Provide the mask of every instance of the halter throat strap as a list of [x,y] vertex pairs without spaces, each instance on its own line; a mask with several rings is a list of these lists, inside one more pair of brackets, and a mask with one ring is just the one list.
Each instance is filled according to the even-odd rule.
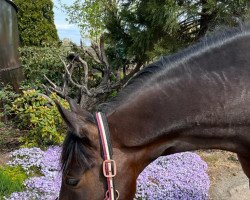
[[116,175],[116,163],[112,158],[113,154],[111,140],[108,125],[106,118],[106,117],[103,113],[99,112],[97,114],[96,112],[96,117],[98,126],[101,144],[102,148],[103,166],[103,175],[106,176],[108,189],[105,195],[105,196],[104,200],[116,200],[119,198],[119,194],[117,190],[115,190],[114,183],[114,178]]

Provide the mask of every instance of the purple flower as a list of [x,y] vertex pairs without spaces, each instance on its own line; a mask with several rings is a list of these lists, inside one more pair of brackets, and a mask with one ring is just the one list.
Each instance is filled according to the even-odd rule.
[[[32,148],[22,148],[11,153],[10,155],[11,161],[7,163],[12,166],[20,166],[29,174],[30,174],[32,170],[32,173],[34,169],[39,169],[41,166],[42,160],[44,156],[44,150],[43,152],[40,148],[36,148],[34,147]],[[32,169],[33,167],[33,170]]]
[[145,199],[152,200],[150,199],[167,200],[179,199],[184,200],[203,200],[208,199],[208,192],[210,183],[209,178],[206,172],[207,168],[207,164],[196,154],[187,152],[188,153],[181,153],[163,157],[159,158],[148,166],[140,175],[137,180],[137,188],[136,199]]
[[15,151],[11,154],[12,161],[7,164],[14,166],[20,165],[28,174],[35,174],[34,169],[36,170],[38,169],[43,176],[33,177],[30,178],[25,181],[24,184],[27,190],[23,192],[12,193],[9,198],[5,197],[6,200],[49,200],[53,200],[58,197],[61,184],[60,161],[61,148],[56,146],[49,147],[47,151],[43,151],[38,148],[32,148],[28,149],[26,148]]
[[51,146],[53,147],[49,147],[47,151],[45,152],[41,163],[41,171],[44,176],[49,177],[53,177],[57,176],[60,170],[60,163],[61,147],[57,146]]

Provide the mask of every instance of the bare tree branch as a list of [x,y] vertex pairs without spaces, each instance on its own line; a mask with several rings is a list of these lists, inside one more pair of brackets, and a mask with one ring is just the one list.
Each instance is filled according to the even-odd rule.
[[48,96],[44,94],[40,93],[38,93],[38,96],[40,96],[46,99],[50,104],[54,105],[55,104],[53,100]]
[[87,62],[84,60],[79,56],[78,57],[79,61],[83,64],[84,70],[84,76],[85,74],[84,79],[84,84],[87,85],[88,83],[88,75],[89,71],[88,73],[89,70]]
[[93,53],[90,49],[86,48],[83,48],[83,51],[86,53],[98,63],[101,64],[102,63],[98,57],[95,51]]
[[89,96],[92,96],[92,93],[88,90],[87,85],[83,84],[82,85],[78,83],[75,82],[72,78],[72,73],[70,73],[67,67],[65,67],[65,71],[67,76],[66,76],[70,83],[76,87],[80,89]]
[[59,87],[45,75],[44,76],[44,77],[49,83],[51,85],[55,88]]
[[66,98],[66,96],[61,90],[57,90],[54,88],[50,86],[48,87],[43,84],[42,85],[46,91],[47,93],[51,93],[54,92],[59,96],[63,98]]
[[81,87],[83,86],[75,82],[72,78],[72,73],[70,73],[67,67],[68,66],[63,67],[65,68],[66,76],[71,83],[72,84],[77,87],[79,88],[83,88]]
[[92,68],[97,70],[102,73],[102,78],[104,75],[104,70],[99,67],[93,66],[92,67]]
[[138,71],[140,71],[141,66],[142,68],[142,63],[140,62],[138,62],[133,70],[121,80],[121,85],[123,85],[129,81]]
[[[107,56],[105,52],[105,47],[104,34],[100,38],[99,43],[92,42],[91,47],[93,50],[87,48],[81,47],[87,55],[91,57],[98,65],[93,66],[92,69],[96,69],[102,73],[102,79],[98,86],[89,88],[89,66],[85,59],[76,54],[72,52],[67,58],[69,62],[68,64],[61,58],[60,58],[64,66],[64,73],[62,77],[62,86],[58,86],[46,76],[44,76],[50,85],[49,87],[44,86],[47,91],[51,91],[55,92],[60,96],[64,98],[68,96],[70,86],[73,86],[77,88],[79,96],[77,98],[80,102],[80,106],[86,107],[90,106],[93,107],[100,99],[104,100],[109,92],[113,91],[112,90],[121,88],[124,84],[138,72],[142,66],[142,63],[138,63],[130,73],[126,75],[126,68],[123,69],[124,77],[123,79],[118,78],[119,80],[115,82],[112,79],[113,74],[112,73],[111,66],[108,60]],[[81,80],[79,81],[74,80],[73,75],[77,65],[78,62],[82,68],[83,66],[83,76],[81,76]],[[124,66],[126,67],[128,63]]]
[[104,47],[104,35],[102,34],[100,38],[100,53],[102,60],[105,65],[105,68],[106,70],[110,70],[110,66],[108,62]]
[[100,50],[97,43],[96,43],[92,41],[91,43],[91,47],[95,52],[99,60],[103,63],[101,55]]

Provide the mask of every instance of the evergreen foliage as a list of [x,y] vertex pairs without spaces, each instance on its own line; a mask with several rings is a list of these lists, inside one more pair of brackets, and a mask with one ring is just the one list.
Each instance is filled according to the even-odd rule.
[[114,44],[121,43],[125,49],[125,53],[130,58],[137,55],[137,60],[141,60],[144,62],[153,59],[158,56],[175,52],[184,47],[198,40],[209,32],[214,31],[214,30],[223,26],[229,27],[236,26],[240,21],[244,21],[248,8],[247,6],[248,0],[234,1],[221,1],[199,0],[165,0],[161,1],[155,0],[146,0],[138,1],[131,0],[127,1],[121,1],[118,7],[111,10],[110,8],[105,21],[105,25]]
[[44,46],[59,42],[59,40],[56,28],[54,22],[53,4],[52,0],[12,0],[17,5],[18,9],[18,26],[20,34],[20,38],[21,46]]
[[[107,30],[109,38],[107,42],[115,51],[115,60],[123,60],[127,63],[131,61],[144,63],[153,59],[158,56],[175,52],[184,47],[196,41],[211,31],[213,31],[219,27],[226,26],[232,27],[245,19],[248,11],[248,0],[232,1],[194,0],[142,0],[138,1],[132,0],[113,1],[105,0],[101,1],[97,0],[75,0],[71,6],[65,7],[68,12],[70,21],[81,25],[83,32],[87,32],[91,33],[95,30]],[[94,21],[99,23],[92,23]]]

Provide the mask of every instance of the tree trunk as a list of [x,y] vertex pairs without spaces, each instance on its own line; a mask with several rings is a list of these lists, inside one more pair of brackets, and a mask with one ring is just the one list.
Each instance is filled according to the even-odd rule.
[[212,12],[206,7],[208,3],[208,0],[201,0],[202,6],[201,16],[200,21],[200,29],[198,34],[198,38],[199,38],[203,37],[206,33],[209,27],[210,22],[214,19],[216,15],[216,11],[215,11],[216,9],[215,8]]

